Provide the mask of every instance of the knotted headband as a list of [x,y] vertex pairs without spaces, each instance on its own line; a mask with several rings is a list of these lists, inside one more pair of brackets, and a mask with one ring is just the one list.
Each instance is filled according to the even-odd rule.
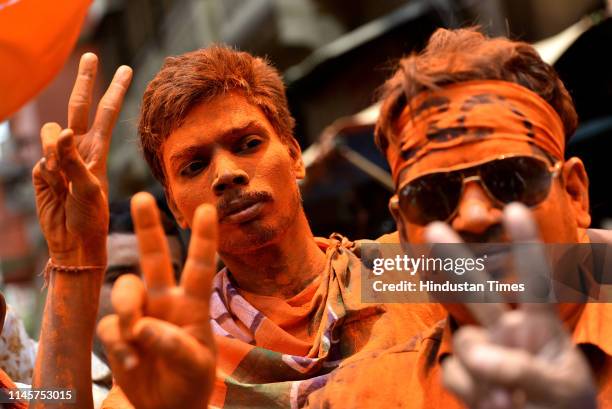
[[494,80],[484,80],[456,83],[437,90],[423,92],[411,99],[401,114],[396,124],[397,140],[389,145],[386,153],[396,187],[401,172],[431,151],[451,148],[457,146],[491,139],[523,141],[537,146],[557,159],[563,159],[565,144],[564,127],[558,114],[549,104],[533,91],[514,83]]

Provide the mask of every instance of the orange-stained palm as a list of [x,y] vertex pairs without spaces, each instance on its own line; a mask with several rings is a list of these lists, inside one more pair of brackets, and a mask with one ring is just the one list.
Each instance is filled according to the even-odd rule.
[[90,264],[105,265],[104,251],[108,222],[106,162],[113,128],[117,119],[121,105],[132,76],[131,68],[123,66],[118,69],[108,89],[98,105],[92,127],[87,126],[97,68],[97,56],[88,52],[81,59],[77,78],[68,105],[68,127],[64,130],[56,123],[47,123],[40,129],[44,157],[34,166],[33,175],[39,221],[48,244],[51,257],[58,264],[71,265]]

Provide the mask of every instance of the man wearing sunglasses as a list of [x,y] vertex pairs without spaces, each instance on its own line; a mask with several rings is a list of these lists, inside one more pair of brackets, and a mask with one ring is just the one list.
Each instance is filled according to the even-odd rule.
[[[532,46],[502,38],[490,39],[474,30],[437,30],[423,52],[402,59],[396,72],[382,87],[382,107],[376,130],[376,141],[388,158],[397,190],[390,203],[403,245],[426,243],[456,243],[460,252],[466,250],[461,243],[532,243],[513,251],[517,277],[527,280],[542,267],[541,243],[588,243],[589,212],[588,179],[580,158],[564,159],[564,146],[578,124],[572,100],[553,69],[542,61]],[[581,408],[612,407],[612,313],[608,304],[538,304],[520,303],[511,310],[507,304],[444,304],[449,316],[421,337],[383,353],[364,358],[348,370],[338,371],[316,397],[317,407],[374,407],[383,403],[388,407],[431,408],[454,408],[466,405],[472,408]],[[349,383],[358,384],[367,379],[376,379],[375,386],[339,403],[326,393]]]
[[[409,56],[401,61],[399,70],[385,83],[383,108],[377,127],[377,141],[385,151],[398,189],[390,204],[402,240],[411,242],[482,243],[528,242],[561,243],[590,242],[586,231],[590,223],[587,174],[579,158],[564,159],[565,144],[577,126],[577,118],[571,98],[556,74],[529,45],[504,39],[488,39],[474,30],[439,31],[431,38],[428,46],[421,54]],[[450,317],[439,330],[436,358],[444,366],[443,378],[447,387],[470,407],[517,407],[582,408],[595,407],[596,384],[600,407],[612,407],[612,335],[609,324],[612,313],[607,304],[521,304],[512,311],[505,304],[446,304]],[[529,276],[541,263],[527,246],[516,254],[517,275]],[[466,326],[476,322],[483,328]]]

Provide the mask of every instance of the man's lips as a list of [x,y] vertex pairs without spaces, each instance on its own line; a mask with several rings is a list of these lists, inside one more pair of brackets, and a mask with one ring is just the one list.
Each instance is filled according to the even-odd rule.
[[221,223],[243,223],[251,220],[259,215],[264,206],[264,202],[257,201],[240,210],[230,213],[226,215],[222,218],[220,220]]
[[269,199],[267,194],[261,193],[257,194],[247,194],[229,201],[222,202],[218,207],[220,218],[219,216],[220,223],[242,223],[251,220],[260,214],[265,204]]

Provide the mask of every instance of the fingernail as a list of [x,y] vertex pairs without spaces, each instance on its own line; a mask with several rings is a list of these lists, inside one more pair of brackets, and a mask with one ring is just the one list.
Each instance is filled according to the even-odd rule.
[[120,66],[117,71],[117,76],[122,79],[124,79],[131,75],[132,69],[128,66],[122,65],[124,66]]
[[113,352],[117,360],[118,360],[125,370],[129,370],[134,368],[137,365],[138,361],[137,357],[124,346],[118,348]]
[[134,355],[130,353],[127,353],[123,360],[123,365],[125,370],[130,370],[136,367],[138,363],[138,358]]
[[57,168],[57,160],[54,154],[49,154],[45,159],[45,165],[47,170],[51,171],[55,171]]
[[87,52],[83,54],[81,58],[84,60],[92,61],[96,61],[97,63],[97,57],[94,53],[90,52]]
[[499,367],[500,359],[504,359],[499,355],[498,351],[493,350],[485,346],[480,346],[478,347],[473,347],[473,351],[471,353],[473,363],[479,367],[484,370],[493,370]]

